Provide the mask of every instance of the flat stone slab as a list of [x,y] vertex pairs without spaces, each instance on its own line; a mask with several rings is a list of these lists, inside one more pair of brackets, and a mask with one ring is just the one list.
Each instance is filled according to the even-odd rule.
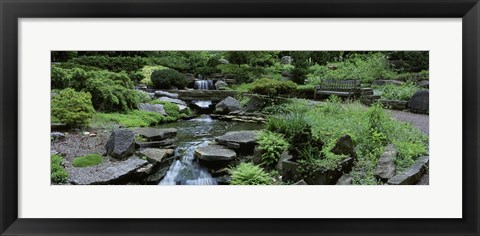
[[417,183],[425,173],[426,171],[427,166],[429,162],[429,158],[430,157],[426,156],[425,157],[421,157],[417,162],[404,172],[396,175],[390,179],[388,180],[387,184],[392,185],[412,185]]
[[156,97],[167,97],[175,99],[178,99],[178,94],[174,93],[166,92],[167,91],[156,90],[158,91],[154,91],[156,92],[154,93]]
[[177,129],[173,128],[167,128],[163,129],[153,128],[145,127],[147,128],[133,128],[129,130],[131,130],[136,134],[140,135],[146,138],[147,140],[152,141],[161,141],[170,138],[175,137],[177,134]]
[[173,145],[174,144],[174,140],[172,139],[167,139],[160,141],[142,142],[136,142],[135,144],[136,148],[155,148],[168,147]]
[[174,150],[172,149],[167,149],[151,148],[147,148],[143,150],[137,152],[137,155],[146,157],[149,162],[155,164],[159,163],[166,158],[173,156],[174,152]]
[[132,157],[127,160],[119,162],[107,162],[103,164],[96,166],[89,167],[75,168],[70,172],[70,180],[72,184],[83,185],[97,185],[116,184],[128,182],[129,178],[134,178],[137,170],[147,165],[149,163],[145,160],[140,159],[137,157]]
[[254,153],[254,148],[257,143],[256,139],[259,131],[232,131],[216,138],[215,141],[220,144],[236,150],[238,153],[248,155]]
[[169,102],[180,105],[185,106],[187,106],[186,102],[182,100],[168,97],[163,96],[165,97],[161,97],[157,99],[160,101],[164,101]]
[[219,145],[207,145],[209,146],[202,147],[198,147],[195,151],[195,156],[201,160],[206,161],[229,161],[233,160],[236,156],[236,152],[232,150],[224,147],[225,146]]
[[221,144],[235,143],[242,144],[256,144],[256,138],[258,134],[258,131],[232,131],[216,138],[215,141]]

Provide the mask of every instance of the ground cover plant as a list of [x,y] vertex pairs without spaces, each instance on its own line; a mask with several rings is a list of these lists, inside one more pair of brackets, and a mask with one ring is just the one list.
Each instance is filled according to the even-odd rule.
[[87,155],[75,158],[72,162],[72,165],[75,167],[83,167],[94,166],[100,164],[103,160],[102,156],[101,156],[97,154],[90,154],[88,155]]

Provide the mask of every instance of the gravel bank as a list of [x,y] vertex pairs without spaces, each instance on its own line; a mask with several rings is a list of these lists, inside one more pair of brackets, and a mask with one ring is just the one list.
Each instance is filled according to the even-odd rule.
[[414,126],[421,130],[425,134],[429,135],[429,115],[425,114],[418,114],[401,111],[391,110],[392,116],[398,120],[410,123]]

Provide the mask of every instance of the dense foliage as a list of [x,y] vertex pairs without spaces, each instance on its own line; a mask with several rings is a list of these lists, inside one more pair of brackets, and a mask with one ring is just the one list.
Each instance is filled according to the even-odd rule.
[[250,91],[254,93],[271,96],[275,96],[283,94],[289,94],[295,91],[297,87],[296,84],[291,81],[280,81],[266,78],[262,78],[253,82],[251,85]]
[[158,89],[169,89],[173,86],[174,86],[179,89],[183,89],[186,85],[187,81],[185,75],[173,69],[163,69],[161,70],[155,70],[151,75],[151,80],[154,87]]
[[399,85],[387,84],[379,86],[374,87],[374,90],[375,89],[379,92],[382,99],[391,100],[397,100],[408,101],[412,97],[415,92],[419,91],[419,89],[415,84],[411,83],[404,83],[406,84]]
[[283,135],[276,133],[268,131],[261,131],[257,138],[257,141],[259,145],[259,149],[262,151],[261,160],[264,165],[268,167],[274,166],[279,160],[282,153],[287,150],[289,146],[288,142],[284,139]]
[[150,126],[164,122],[176,120],[168,116],[164,116],[160,114],[155,112],[150,112],[137,110],[133,110],[123,113],[103,113],[97,112],[94,116],[91,123],[91,127],[112,127],[116,124],[119,124],[124,127],[146,127]]
[[58,92],[58,94],[54,94],[52,99],[51,108],[51,114],[52,118],[61,123],[63,123],[69,126],[75,126],[86,125],[91,119],[95,111],[92,105],[90,93],[86,92],[77,92],[71,88],[67,88]]
[[52,66],[52,74],[51,78],[52,82],[52,88],[57,89],[72,88],[78,91],[84,90],[90,93],[92,97],[92,102],[94,107],[99,110],[106,111],[124,111],[132,109],[136,107],[141,97],[133,88],[134,86],[127,74],[123,72],[117,73],[103,70],[95,71],[86,71],[79,68],[65,69],[58,66]]
[[127,72],[136,71],[143,67],[147,63],[145,59],[141,57],[127,57],[119,56],[121,57],[99,56],[82,56],[80,57],[74,58],[69,62],[75,63],[80,65],[96,67],[107,70],[115,72],[125,71]]
[[[333,98],[323,104],[315,105],[305,108],[306,104],[299,100],[292,99],[288,107],[300,107],[304,112],[300,114],[290,113],[284,110],[276,110],[280,115],[270,118],[265,125],[266,129],[284,135],[292,148],[288,149],[292,155],[297,151],[304,173],[311,173],[313,169],[324,168],[335,168],[342,157],[331,152],[338,139],[347,134],[352,137],[357,155],[356,163],[352,173],[355,184],[378,184],[373,174],[379,157],[383,153],[385,145],[392,142],[398,149],[399,153],[396,163],[399,171],[406,169],[419,157],[426,154],[428,146],[428,137],[420,131],[409,124],[393,119],[389,113],[378,104],[368,108],[356,102],[352,103],[342,103],[338,98]],[[311,135],[311,140],[321,140],[324,144],[320,152],[319,145],[304,145]],[[303,137],[301,142],[296,143],[295,135]]]
[[51,158],[51,181],[54,183],[65,183],[67,182],[69,178],[69,174],[68,173],[65,169],[63,165],[64,165],[64,160],[62,156],[58,155],[52,155]]
[[267,185],[273,182],[271,175],[264,170],[262,168],[251,163],[241,163],[235,167],[230,169],[231,179],[229,184],[236,185]]

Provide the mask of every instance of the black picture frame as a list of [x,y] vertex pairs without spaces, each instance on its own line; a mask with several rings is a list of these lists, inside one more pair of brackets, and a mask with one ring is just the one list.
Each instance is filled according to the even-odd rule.
[[[477,0],[365,0],[191,0],[125,0],[115,1],[97,0],[0,0],[1,34],[0,125],[0,163],[1,173],[0,194],[0,235],[185,235],[354,235],[479,235],[479,148],[479,107],[480,27],[480,6]],[[18,69],[18,18],[57,18],[59,17],[71,18],[77,17],[121,18],[126,17],[307,17],[334,17],[338,18],[369,17],[404,18],[408,17],[429,18],[463,18],[463,58],[463,102],[462,106],[463,136],[463,219],[457,219],[28,219],[18,218],[18,166],[17,162],[18,150]]]

